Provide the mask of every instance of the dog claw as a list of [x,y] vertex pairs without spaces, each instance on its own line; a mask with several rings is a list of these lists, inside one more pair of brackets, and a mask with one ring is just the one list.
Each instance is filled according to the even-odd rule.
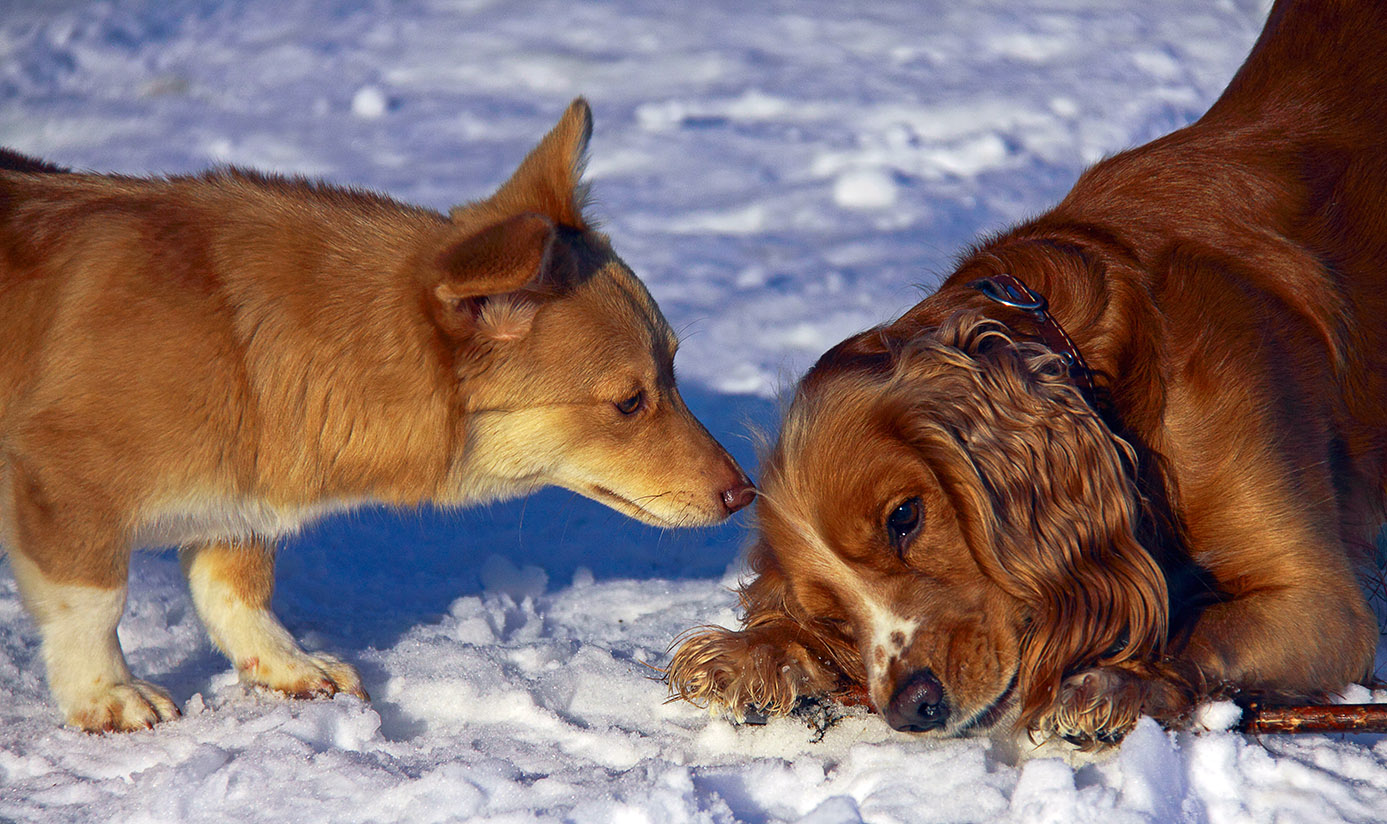
[[128,682],[112,685],[102,693],[91,696],[67,711],[67,725],[92,733],[110,733],[152,730],[156,724],[180,717],[181,713],[169,694],[159,686],[135,678]]
[[765,726],[768,722],[768,716],[763,709],[758,707],[749,706],[743,709],[741,723],[742,725],[753,726]]

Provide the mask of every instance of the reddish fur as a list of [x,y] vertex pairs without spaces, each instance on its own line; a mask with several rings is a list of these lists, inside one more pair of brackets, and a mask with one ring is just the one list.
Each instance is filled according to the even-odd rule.
[[[850,644],[865,628],[839,604],[856,596],[810,563],[795,512],[817,512],[817,529],[873,592],[922,624],[901,657],[901,673],[927,666],[964,711],[988,707],[1015,666],[1019,697],[1010,707],[1018,726],[1091,744],[1118,739],[1141,712],[1178,725],[1198,698],[1227,690],[1305,694],[1329,692],[1370,674],[1377,637],[1374,619],[1354,578],[1384,514],[1387,437],[1387,106],[1387,6],[1363,0],[1279,0],[1249,59],[1205,117],[1187,128],[1093,166],[1056,209],[978,246],[934,294],[891,324],[849,339],[826,354],[801,384],[763,482],[766,503],[753,566],[776,569],[783,605],[748,603],[747,628],[784,620],[821,633],[823,615],[844,620],[833,635]],[[1042,294],[1097,374],[1103,414],[1093,414],[1038,343],[1027,317],[992,303],[966,284],[1001,271],[1013,273]],[[927,531],[901,560],[881,548],[882,519],[906,492],[926,497]],[[674,689],[696,700],[726,702],[764,693],[795,694],[783,683],[706,690],[681,649],[672,667]],[[691,640],[731,684],[743,669],[743,634],[719,630]],[[949,616],[946,605],[979,604],[975,626]],[[816,679],[836,685],[862,677],[849,668]],[[871,694],[879,709],[892,693],[893,681]]]

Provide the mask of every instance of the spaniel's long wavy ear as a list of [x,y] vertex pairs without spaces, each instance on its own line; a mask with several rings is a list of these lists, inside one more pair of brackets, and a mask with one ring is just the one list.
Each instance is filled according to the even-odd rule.
[[1135,480],[1135,457],[1129,445],[1113,434],[1070,382],[1060,358],[1044,346],[1014,339],[1003,326],[971,314],[954,318],[903,352],[901,369],[912,371],[910,382],[924,388],[916,401],[928,407],[909,417],[917,431],[910,434],[959,506],[959,515],[975,557],[988,576],[1029,607],[1030,623],[1022,645],[1019,684],[1023,701],[1021,722],[1026,725],[1054,701],[1064,676],[1082,667],[1152,661],[1164,644],[1168,618],[1167,585],[1158,564],[1138,540],[1141,501]]

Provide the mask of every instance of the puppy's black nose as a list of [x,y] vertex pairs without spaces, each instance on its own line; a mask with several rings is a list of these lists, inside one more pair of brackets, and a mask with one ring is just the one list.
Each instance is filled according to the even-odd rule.
[[755,487],[744,476],[737,484],[728,489],[724,490],[721,494],[722,503],[728,514],[734,513],[748,506],[755,498],[757,493]]
[[948,718],[949,710],[944,698],[942,685],[930,669],[922,669],[911,674],[896,691],[889,702],[884,714],[887,721],[895,730],[909,732],[923,732],[943,727]]

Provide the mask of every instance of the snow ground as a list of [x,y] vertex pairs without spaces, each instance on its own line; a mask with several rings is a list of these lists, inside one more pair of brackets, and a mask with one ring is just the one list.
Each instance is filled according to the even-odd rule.
[[[974,0],[742,2],[386,0],[131,0],[127,2],[4,0],[0,9],[0,143],[67,164],[137,174],[193,171],[219,161],[325,177],[440,208],[488,193],[576,95],[588,95],[597,116],[590,175],[608,231],[686,339],[678,362],[689,403],[749,466],[754,463],[751,430],[775,427],[777,395],[829,345],[908,306],[930,288],[969,241],[1056,201],[1086,163],[1189,122],[1215,97],[1252,43],[1268,4],[1259,0]],[[121,635],[134,670],[171,688],[186,717],[148,733],[95,738],[57,727],[41,680],[35,631],[24,617],[7,568],[0,578],[0,819],[30,822],[304,821],[847,822],[1372,822],[1387,819],[1387,744],[1376,737],[1250,738],[1225,732],[1171,734],[1143,725],[1110,760],[1075,767],[1044,752],[1027,759],[989,741],[925,742],[892,733],[874,716],[848,715],[822,737],[796,719],[740,729],[687,705],[669,704],[651,672],[678,631],[703,622],[729,623],[743,524],[683,533],[652,531],[562,492],[464,513],[365,511],[327,521],[289,543],[282,554],[276,609],[306,642],[357,661],[375,701],[291,702],[245,690],[202,634],[170,554],[141,554]]]

